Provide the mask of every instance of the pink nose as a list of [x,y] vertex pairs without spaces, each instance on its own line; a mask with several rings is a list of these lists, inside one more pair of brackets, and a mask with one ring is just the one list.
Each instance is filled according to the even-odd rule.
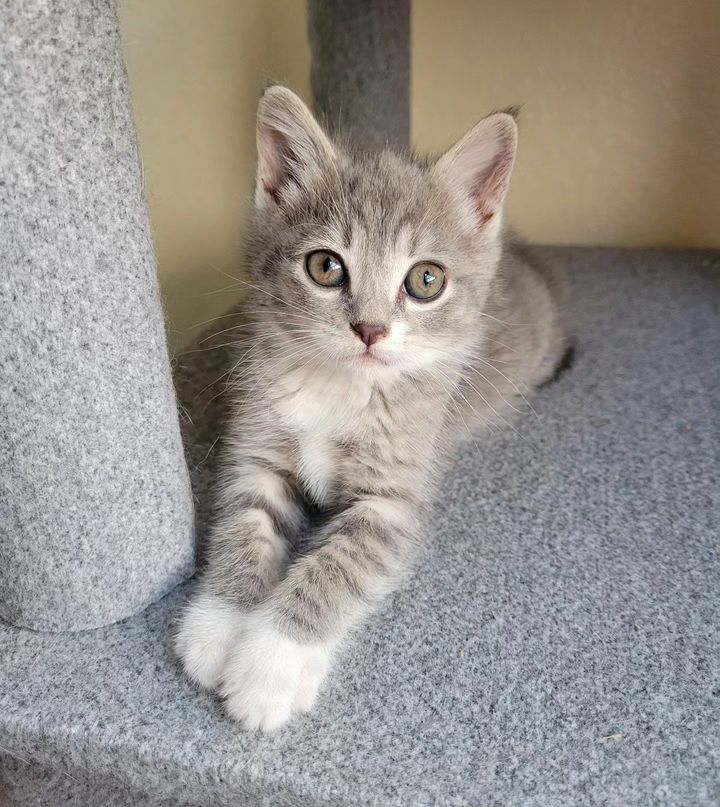
[[351,326],[361,340],[369,347],[376,342],[387,335],[388,331],[387,326],[380,324],[371,324],[362,322],[353,324]]

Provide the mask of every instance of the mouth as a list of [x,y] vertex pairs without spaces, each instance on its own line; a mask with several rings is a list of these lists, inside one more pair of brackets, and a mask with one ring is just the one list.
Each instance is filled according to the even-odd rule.
[[369,349],[357,355],[356,354],[356,359],[359,363],[367,366],[378,365],[387,365],[387,362]]

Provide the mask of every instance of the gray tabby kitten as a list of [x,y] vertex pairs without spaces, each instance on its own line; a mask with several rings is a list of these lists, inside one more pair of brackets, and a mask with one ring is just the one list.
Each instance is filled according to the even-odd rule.
[[[298,97],[283,87],[273,87],[261,98],[257,122],[258,172],[249,246],[250,291],[245,302],[243,389],[237,392],[208,563],[180,625],[175,646],[191,679],[223,696],[229,714],[249,729],[271,730],[312,707],[339,644],[404,574],[422,542],[423,527],[443,465],[458,437],[503,423],[530,390],[553,376],[567,344],[547,281],[503,238],[502,209],[517,146],[514,116],[499,112],[484,119],[438,161],[422,161],[389,153],[358,156],[330,140]],[[291,562],[290,551],[309,523],[312,531],[310,545]]]

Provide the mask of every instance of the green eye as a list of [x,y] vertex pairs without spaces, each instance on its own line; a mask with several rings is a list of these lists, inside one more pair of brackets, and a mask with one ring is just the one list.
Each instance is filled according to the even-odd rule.
[[336,287],[342,285],[346,280],[346,270],[340,258],[331,252],[320,250],[308,254],[306,258],[306,270],[311,279],[321,286],[330,287]]
[[445,280],[445,271],[439,266],[432,263],[418,263],[409,270],[404,282],[405,291],[411,296],[419,300],[426,301],[437,297],[444,288]]

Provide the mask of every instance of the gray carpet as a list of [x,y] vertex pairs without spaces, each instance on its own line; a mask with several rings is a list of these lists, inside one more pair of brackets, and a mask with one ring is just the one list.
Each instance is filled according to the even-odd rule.
[[556,249],[544,253],[565,265],[574,279],[578,342],[576,365],[536,399],[537,418],[527,418],[512,432],[467,450],[456,459],[432,525],[429,547],[416,574],[363,629],[338,666],[315,712],[271,737],[243,733],[226,719],[215,701],[184,682],[170,652],[169,624],[187,590],[179,590],[141,615],[118,625],[73,635],[45,635],[0,627],[0,768],[9,804],[136,805],[261,805],[523,807],[682,807],[720,804],[720,417],[720,255],[707,253]]

